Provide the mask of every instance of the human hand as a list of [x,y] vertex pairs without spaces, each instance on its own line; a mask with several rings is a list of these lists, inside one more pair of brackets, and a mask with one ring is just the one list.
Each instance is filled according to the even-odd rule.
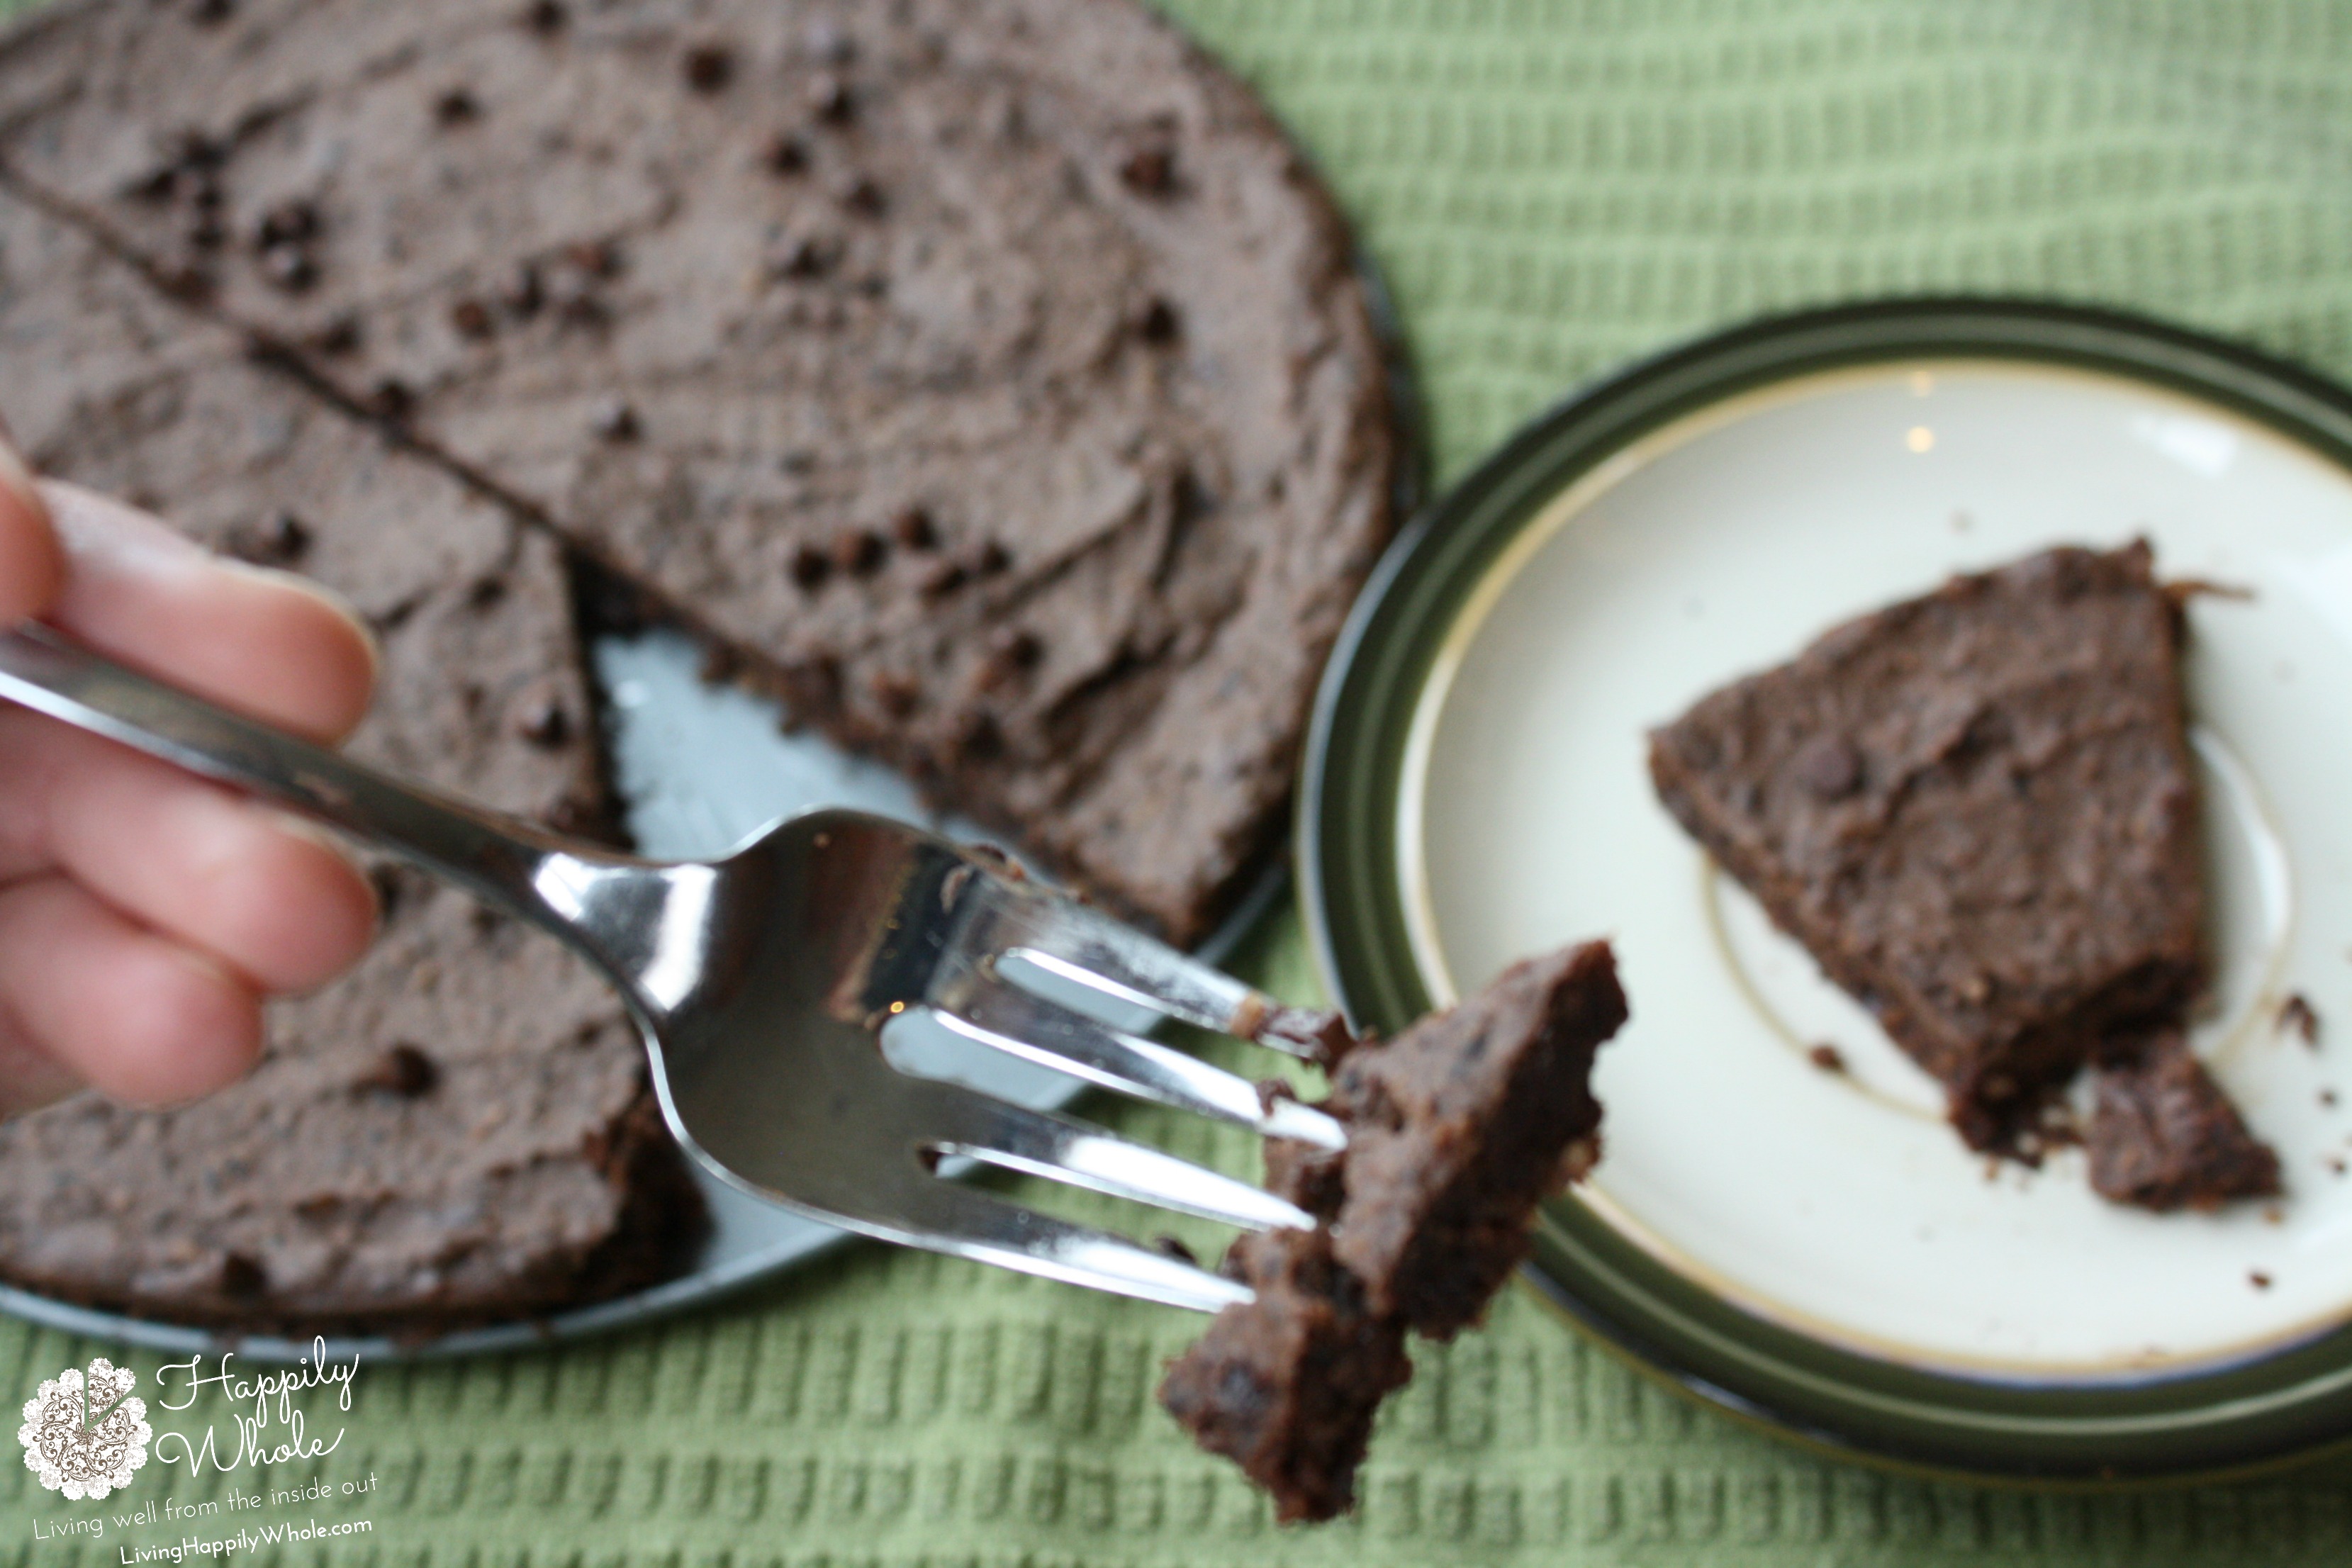
[[[86,1085],[133,1104],[168,1104],[219,1089],[248,1069],[260,1048],[262,997],[320,984],[358,958],[373,936],[376,907],[366,878],[335,847],[272,809],[99,738],[0,702],[0,1118],[46,1104]],[[362,718],[374,683],[374,653],[359,624],[322,592],[292,577],[218,560],[152,517],[71,485],[32,479],[10,446],[0,439],[0,628],[37,616],[120,662],[307,738],[333,743]]]

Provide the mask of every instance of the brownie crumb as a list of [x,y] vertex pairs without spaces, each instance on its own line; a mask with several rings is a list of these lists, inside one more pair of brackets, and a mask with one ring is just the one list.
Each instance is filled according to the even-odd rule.
[[372,412],[382,418],[396,422],[405,419],[414,412],[416,398],[413,390],[402,378],[387,375],[377,379],[370,388],[368,405]]
[[530,30],[544,36],[561,32],[568,23],[568,11],[561,0],[534,0],[523,12],[523,24]]
[[535,315],[544,302],[543,280],[538,268],[528,261],[518,264],[501,283],[499,289],[499,303],[511,313],[522,319]]
[[1841,1051],[1832,1044],[1823,1042],[1812,1046],[1807,1052],[1808,1059],[1813,1067],[1826,1073],[1843,1075],[1847,1072],[1847,1064]]
[[2259,1270],[2250,1270],[2248,1276],[2249,1282],[2255,1289],[2267,1290],[2273,1286],[2273,1279],[2268,1273]]
[[236,559],[254,564],[276,567],[290,566],[300,560],[311,544],[311,531],[291,511],[278,510],[262,521],[233,528],[226,542],[226,552]]
[[216,26],[231,19],[235,11],[234,0],[194,0],[188,10],[191,20],[201,26]]
[[432,106],[435,121],[443,126],[457,126],[473,122],[480,117],[480,104],[469,89],[462,87],[453,87],[445,89],[436,96]]
[[1151,1245],[1152,1250],[1181,1262],[1197,1266],[1200,1260],[1192,1249],[1179,1238],[1171,1235],[1162,1234],[1153,1238]]
[[880,217],[887,210],[887,201],[882,187],[871,178],[860,176],[849,180],[841,189],[837,199],[844,209],[858,216],[869,218]]
[[926,570],[919,585],[920,593],[927,598],[936,599],[947,596],[964,585],[970,575],[964,565],[951,561],[933,562]]
[[2274,1027],[2278,1032],[2294,1034],[2307,1046],[2316,1047],[2320,1031],[2320,1018],[2306,996],[2299,992],[2286,997],[2275,1014]]

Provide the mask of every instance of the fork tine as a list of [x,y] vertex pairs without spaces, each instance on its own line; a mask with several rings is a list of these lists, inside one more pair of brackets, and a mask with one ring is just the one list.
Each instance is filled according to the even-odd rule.
[[919,1179],[914,1189],[898,1194],[885,1214],[845,1214],[830,1216],[864,1234],[1116,1294],[1207,1312],[1254,1298],[1250,1288],[1114,1234],[1038,1213],[957,1183]]
[[1181,952],[1069,899],[1035,889],[1007,887],[1003,936],[1006,952],[1112,999],[1137,1005],[1208,1030],[1234,1033],[1236,1022],[1263,1016],[1276,1005],[1255,989]]
[[1020,988],[1000,975],[982,972],[955,988],[933,1015],[944,1027],[992,1048],[1077,1076],[1105,1088],[1251,1128],[1266,1136],[1299,1139],[1333,1150],[1344,1146],[1345,1134],[1337,1122],[1323,1112],[1288,1100],[1264,1100],[1250,1081],[1175,1048],[1124,1033]]
[[1277,1194],[1070,1118],[1031,1110],[954,1085],[933,1084],[932,1112],[920,1130],[925,1142],[941,1156],[961,1155],[998,1166],[1246,1228],[1313,1227],[1314,1217]]

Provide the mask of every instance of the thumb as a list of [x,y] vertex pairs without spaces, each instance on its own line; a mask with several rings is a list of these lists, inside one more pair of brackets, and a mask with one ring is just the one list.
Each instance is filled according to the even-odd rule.
[[47,610],[59,587],[63,575],[62,558],[47,510],[6,432],[0,426],[0,628],[10,626]]

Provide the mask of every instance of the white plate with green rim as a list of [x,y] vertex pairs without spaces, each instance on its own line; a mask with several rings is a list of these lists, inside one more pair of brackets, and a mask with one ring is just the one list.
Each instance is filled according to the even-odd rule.
[[[1533,1272],[1549,1295],[1601,1337],[1710,1402],[1863,1456],[1978,1475],[2082,1479],[2209,1472],[2274,1460],[2352,1432],[2352,394],[2238,348],[2119,315],[1996,300],[1873,304],[1763,322],[1664,356],[1576,397],[1525,431],[1407,532],[1360,603],[1323,689],[1300,805],[1301,893],[1330,985],[1359,1025],[1385,1030],[1475,986],[1516,956],[1595,934],[1614,940],[1634,1016],[1600,1058],[1607,1154],[1589,1183],[1545,1213]],[[1941,1121],[1939,1090],[1684,836],[1651,794],[1643,734],[1718,685],[1781,661],[1835,622],[2058,542],[2113,545],[2147,536],[2164,575],[2244,586],[2252,597],[2196,597],[2187,670],[2206,811],[2216,977],[2192,1040],[2285,1164],[2284,1201],[2163,1217],[2110,1205],[2089,1192],[2077,1150],[2031,1172],[1972,1156]],[[2307,996],[2324,1023],[2318,1049],[2274,1023],[2289,994]],[[1825,1074],[1806,1053],[1832,1041],[1851,1070]]]

